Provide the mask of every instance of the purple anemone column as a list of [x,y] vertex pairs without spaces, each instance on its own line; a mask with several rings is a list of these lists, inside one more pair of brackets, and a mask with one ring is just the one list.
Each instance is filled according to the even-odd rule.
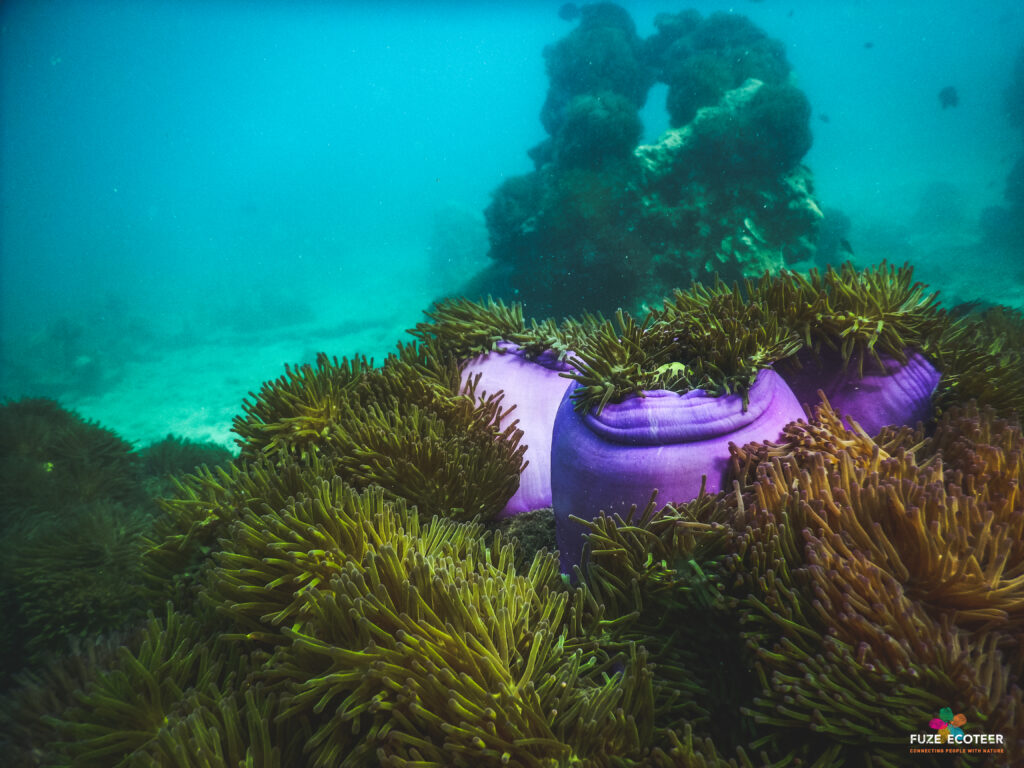
[[941,374],[921,353],[908,351],[905,365],[889,355],[881,355],[882,369],[871,356],[864,360],[864,376],[860,377],[854,364],[844,365],[837,352],[824,355],[821,362],[807,361],[799,372],[786,378],[800,401],[812,406],[819,402],[817,390],[822,390],[837,413],[844,417],[852,417],[869,435],[875,435],[886,425],[912,426],[919,421],[928,421],[932,415],[931,398],[941,380]]
[[517,345],[501,342],[497,350],[473,358],[465,364],[461,375],[464,383],[472,376],[480,374],[477,394],[493,394],[502,389],[505,393],[502,403],[504,410],[515,404],[515,409],[502,420],[504,426],[517,418],[524,435],[521,443],[527,446],[525,457],[528,463],[521,475],[519,487],[499,517],[507,517],[527,511],[552,506],[550,461],[552,433],[555,416],[565,391],[572,382],[558,374],[575,370],[568,363],[558,360],[557,355],[550,350],[528,360]]
[[700,491],[702,476],[707,476],[706,490],[712,494],[722,489],[729,460],[728,444],[778,439],[785,425],[804,416],[801,406],[782,378],[772,370],[761,370],[749,391],[748,408],[744,411],[741,395],[709,396],[699,389],[682,394],[664,390],[647,391],[644,397],[632,396],[619,403],[606,405],[601,414],[575,412],[571,398],[572,389],[565,394],[556,416],[552,447],[552,496],[562,572],[568,573],[581,561],[584,527],[569,520],[570,515],[591,521],[602,511],[625,516],[633,505],[643,509],[655,488],[659,491],[659,503],[684,502],[695,498]]

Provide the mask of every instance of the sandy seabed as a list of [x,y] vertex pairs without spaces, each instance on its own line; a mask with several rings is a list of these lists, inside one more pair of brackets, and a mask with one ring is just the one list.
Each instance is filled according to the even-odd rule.
[[198,441],[211,441],[235,450],[232,418],[242,413],[242,401],[265,382],[285,375],[285,366],[313,362],[318,351],[340,358],[363,354],[378,364],[401,342],[413,338],[405,332],[423,319],[423,312],[437,296],[426,276],[406,275],[400,282],[382,277],[380,284],[365,284],[311,322],[248,332],[219,331],[202,335],[200,342],[147,354],[125,364],[113,384],[96,395],[60,398],[62,405],[109,429],[140,448],[169,434]]

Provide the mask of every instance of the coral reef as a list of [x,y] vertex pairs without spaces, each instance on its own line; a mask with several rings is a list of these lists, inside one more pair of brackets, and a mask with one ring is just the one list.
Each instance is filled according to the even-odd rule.
[[[1020,421],[1024,320],[1008,310],[946,312],[908,270],[883,266],[780,275],[678,291],[641,319],[526,322],[521,305],[451,301],[437,306],[384,364],[328,358],[293,368],[249,397],[235,425],[240,451],[234,460],[175,477],[156,522],[131,535],[132,583],[145,584],[149,620],[126,608],[123,630],[54,648],[45,669],[19,674],[0,708],[1,746],[11,765],[332,766],[732,766],[905,765],[910,735],[925,733],[945,709],[963,714],[962,732],[1002,735],[1005,752],[959,759],[962,765],[1003,765],[1024,755],[1024,656],[1019,638],[1024,619],[1024,441]],[[756,413],[764,373],[832,352],[851,377],[870,373],[875,360],[928,356],[942,374],[926,419],[869,433],[823,400],[812,413],[727,450],[727,476],[684,499],[643,495],[615,508],[605,498],[580,522],[588,552],[564,579],[550,546],[561,521],[548,509],[497,521],[523,470],[521,436],[506,420],[511,404],[477,393],[468,365],[511,344],[528,360],[574,360],[561,408],[569,414],[613,413],[617,406],[704,390],[709,400],[734,406],[739,418]],[[105,499],[107,533],[48,529],[49,551],[84,557],[126,524],[115,515],[139,491],[98,472],[122,506]],[[35,605],[73,603],[75,566],[64,575],[49,554],[25,546],[21,563],[38,583]],[[32,402],[1,412],[5,419],[68,418],[54,405]],[[36,488],[4,473],[6,488],[47,499],[46,471]],[[26,467],[46,459],[8,438],[4,448]],[[126,450],[107,435],[97,443],[113,464]],[[949,764],[950,756],[920,756],[923,765]],[[606,476],[635,473],[607,463]],[[21,631],[46,634],[36,619]]]
[[745,16],[729,13],[715,13],[703,20],[696,11],[688,10],[676,14],[662,13],[655,18],[657,33],[645,41],[648,60],[658,73],[658,79],[669,86],[666,104],[673,127],[680,127],[692,121],[701,108],[716,105],[723,94],[738,87],[751,78],[773,85],[786,84],[790,70],[781,42],[770,38]]
[[735,180],[772,178],[793,168],[810,148],[811,137],[808,125],[810,106],[802,92],[790,85],[769,85],[759,80],[751,79],[722,94],[716,103],[703,109],[681,127],[670,130],[655,145],[638,147],[636,153],[651,182],[681,181],[713,178]]
[[615,160],[627,160],[642,135],[642,125],[636,111],[636,105],[626,97],[613,92],[600,92],[595,94],[584,94],[574,97],[566,110],[564,121],[554,138],[553,148],[555,165],[562,169],[581,168],[599,171],[607,162]]
[[[580,10],[577,27],[565,38],[545,48],[543,53],[550,85],[541,113],[541,123],[558,146],[561,136],[575,143],[581,139],[567,134],[563,129],[574,120],[582,119],[592,125],[614,119],[614,113],[631,112],[637,125],[636,112],[645,102],[652,78],[643,56],[643,43],[636,33],[635,26],[627,11],[613,3],[605,2],[584,5]],[[601,143],[601,133],[611,138],[621,138],[614,129],[609,135],[607,127],[603,127],[592,137],[591,148],[599,155],[603,154],[605,145],[613,154],[618,143],[613,140],[608,146]],[[609,110],[611,115],[592,114],[588,119],[585,114]],[[555,151],[556,156],[564,153],[560,145]]]
[[[657,17],[658,33],[640,41],[627,12],[611,3],[582,6],[578,28],[545,51],[550,87],[540,118],[550,138],[530,151],[535,171],[505,180],[494,192],[486,213],[492,264],[468,282],[462,293],[471,296],[495,295],[521,302],[531,317],[624,309],[635,312],[677,286],[718,276],[729,281],[780,269],[814,254],[815,228],[823,215],[814,200],[810,172],[798,163],[811,146],[810,107],[804,94],[788,81],[789,67],[781,47],[743,16],[717,13],[703,20],[695,11]],[[668,107],[674,127],[652,146],[637,146],[642,131],[637,113],[656,79],[669,84]]]

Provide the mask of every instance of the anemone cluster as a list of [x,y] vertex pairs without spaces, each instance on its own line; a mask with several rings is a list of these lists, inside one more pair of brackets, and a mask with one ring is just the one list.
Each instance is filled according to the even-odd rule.
[[[910,429],[889,437],[884,447],[864,434],[849,431],[826,407],[808,424],[792,424],[780,445],[735,452],[752,484],[738,484],[736,493],[741,512],[731,520],[738,547],[728,567],[742,585],[740,620],[762,687],[745,711],[757,724],[770,724],[775,730],[774,754],[804,754],[811,732],[831,743],[818,749],[840,765],[874,760],[895,766],[905,761],[909,733],[923,731],[941,706],[972,713],[976,731],[1004,733],[1008,752],[988,758],[989,765],[1012,764],[1020,751],[1022,730],[1020,620],[1021,506],[1014,487],[1020,474],[1020,422],[1000,419],[991,411],[969,406],[947,412],[926,440]],[[802,731],[798,745],[788,739]]]
[[141,540],[158,514],[152,495],[170,490],[170,475],[194,470],[200,463],[218,464],[231,458],[225,449],[169,437],[139,451],[110,431],[63,409],[54,400],[27,398],[0,404],[0,592],[4,621],[0,634],[0,692],[18,688],[26,694],[16,700],[0,698],[0,752],[20,754],[33,737],[43,717],[58,712],[68,704],[74,691],[113,658],[127,631],[145,617],[148,600],[142,586]]
[[[627,11],[611,2],[582,5],[575,30],[543,51],[550,85],[540,116],[549,137],[529,152],[536,170],[504,180],[486,211],[491,263],[462,289],[465,295],[495,295],[521,302],[532,317],[625,309],[636,310],[677,286],[719,275],[729,280],[758,275],[813,256],[816,225],[823,216],[813,199],[810,173],[799,162],[811,146],[810,107],[805,95],[793,84],[782,45],[739,14],[716,13],[703,19],[696,11],[657,15],[655,35],[641,39]],[[638,114],[655,82],[665,83],[671,129],[653,146],[638,145],[643,131]]]
[[[521,306],[459,300],[433,307],[407,343],[378,367],[361,358],[296,366],[249,397],[235,423],[240,455],[226,467],[204,468],[172,481],[155,517],[137,531],[121,577],[141,586],[130,609],[114,601],[106,608],[124,621],[77,628],[77,641],[18,675],[0,706],[4,752],[11,766],[667,766],[904,765],[910,741],[948,708],[964,731],[1001,735],[1003,753],[913,758],[923,764],[1002,765],[1024,750],[1021,629],[1024,624],[1024,443],[1019,416],[1024,387],[1024,317],[1007,310],[964,317],[947,314],[908,270],[884,266],[777,277],[678,291],[644,319],[525,321]],[[923,353],[943,371],[926,420],[869,433],[822,400],[804,417],[790,419],[774,438],[729,445],[727,481],[682,500],[651,494],[641,504],[574,522],[586,531],[585,556],[560,569],[548,510],[498,520],[524,475],[524,434],[514,416],[523,395],[479,390],[483,374],[463,375],[475,359],[512,355],[525,366],[552,356],[565,362],[563,408],[593,413],[644,400],[653,385],[672,398],[705,386],[711,400],[757,401],[749,372],[769,368],[804,370],[832,349],[853,373],[879,359]],[[60,410],[32,401],[6,406],[5,491],[46,501],[53,481],[78,472],[55,447],[31,448],[16,426]],[[109,433],[97,433],[89,478],[112,478],[134,456]],[[58,614],[73,596],[43,571],[57,566],[27,548],[24,554]],[[101,489],[81,478],[60,494],[133,496],[137,486],[106,482]],[[72,553],[79,534],[49,528],[47,544]],[[167,467],[173,440],[147,459]],[[30,638],[52,636],[28,622],[19,631]]]
[[155,515],[152,495],[166,488],[167,475],[191,470],[203,462],[222,462],[230,455],[227,451],[171,438],[138,451],[112,432],[62,409],[53,399],[27,398],[0,405],[0,532],[0,601],[6,618],[0,636],[0,689],[9,683],[8,676],[66,649],[70,642],[111,632],[144,615],[145,603],[140,588],[137,542]]

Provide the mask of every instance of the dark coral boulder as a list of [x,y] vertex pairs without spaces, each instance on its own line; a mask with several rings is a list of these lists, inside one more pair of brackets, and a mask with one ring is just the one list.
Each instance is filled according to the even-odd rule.
[[606,159],[619,159],[628,158],[639,141],[642,131],[642,125],[635,107],[625,96],[612,92],[595,93],[576,96],[569,105],[565,121],[554,138],[555,160],[560,167],[601,168]]
[[774,84],[785,83],[791,70],[781,42],[770,37],[743,15],[716,12],[703,20],[693,11],[685,11],[679,14],[661,14],[654,20],[658,31],[645,43],[648,61],[658,74],[658,80],[670,86],[666,103],[672,126],[683,126],[695,117],[698,109],[716,104],[725,92],[738,87],[751,78]]
[[653,77],[642,56],[643,44],[627,11],[612,2],[582,6],[578,27],[566,37],[545,48],[543,52],[550,84],[548,95],[541,112],[541,120],[548,133],[555,135],[566,121],[572,100],[578,95],[611,92],[621,95],[638,109],[644,105]]
[[748,97],[735,100],[736,108],[705,112],[708,118],[693,122],[699,129],[695,131],[694,162],[707,173],[738,178],[768,176],[780,173],[795,166],[811,147],[812,139],[809,124],[811,107],[803,92],[788,84],[774,85],[751,80],[733,93],[751,92]]
[[[641,41],[627,12],[612,3],[582,6],[578,27],[544,51],[550,85],[540,118],[550,136],[529,151],[536,170],[499,185],[485,214],[490,236],[490,264],[464,284],[462,294],[473,297],[493,295],[521,303],[531,317],[641,309],[674,287],[719,276],[731,280],[753,276],[810,258],[821,212],[814,200],[810,172],[799,163],[811,145],[810,106],[804,94],[788,81],[789,69],[782,46],[741,15],[718,14],[703,18],[695,11],[657,16],[655,35]],[[650,146],[638,146],[642,133],[638,111],[656,79],[669,84],[668,105],[673,128]]]

